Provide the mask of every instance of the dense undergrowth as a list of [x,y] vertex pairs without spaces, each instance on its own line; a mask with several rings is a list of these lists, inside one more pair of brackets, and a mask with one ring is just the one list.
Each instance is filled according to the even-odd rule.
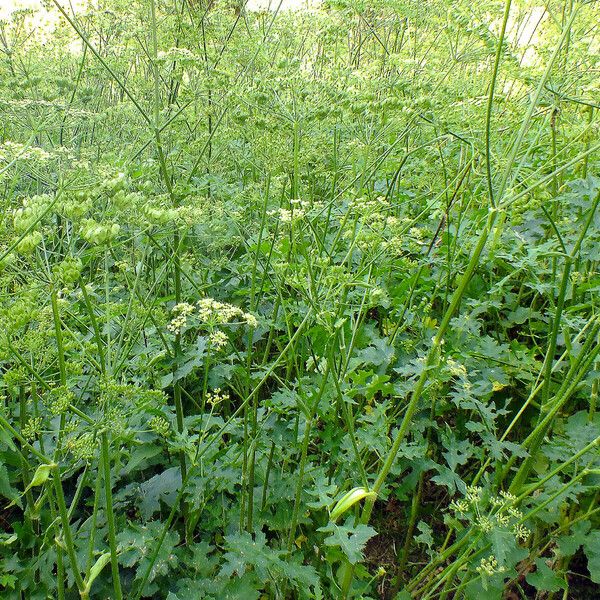
[[65,3],[53,2],[64,16],[48,34],[26,12],[0,24],[0,496],[0,597],[8,599],[85,598],[250,599],[267,598],[594,598],[600,585],[600,417],[598,413],[600,209],[598,112],[600,12],[595,3],[550,1],[534,10],[529,2],[338,2],[300,13],[250,12],[233,2],[178,0],[101,0],[98,7],[73,14]]

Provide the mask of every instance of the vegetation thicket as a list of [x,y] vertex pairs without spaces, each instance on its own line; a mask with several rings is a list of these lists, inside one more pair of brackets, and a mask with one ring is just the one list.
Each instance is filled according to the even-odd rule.
[[330,0],[302,11],[250,10],[239,0],[98,0],[74,11],[67,1],[48,0],[44,13],[17,11],[0,23],[0,595],[5,600],[274,599],[589,599],[600,596],[600,416],[598,406],[600,351],[600,75],[600,4],[583,0],[503,1]]

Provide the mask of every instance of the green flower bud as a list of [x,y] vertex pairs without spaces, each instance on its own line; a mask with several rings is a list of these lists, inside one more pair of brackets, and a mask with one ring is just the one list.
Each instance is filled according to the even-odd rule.
[[51,413],[55,415],[60,415],[66,413],[70,405],[74,399],[74,394],[64,386],[62,386],[52,390],[48,407]]
[[42,234],[38,231],[33,231],[23,238],[16,248],[17,252],[24,255],[31,254],[34,250],[41,242],[43,238]]
[[81,273],[83,266],[81,259],[74,257],[68,257],[61,263],[54,266],[53,273],[57,281],[66,285],[71,284],[77,281]]

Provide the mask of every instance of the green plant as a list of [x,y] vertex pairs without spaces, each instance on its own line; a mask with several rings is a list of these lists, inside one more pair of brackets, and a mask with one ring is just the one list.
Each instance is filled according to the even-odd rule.
[[0,594],[7,599],[84,598],[273,598],[410,598],[593,597],[600,585],[598,496],[600,423],[598,408],[600,193],[595,24],[599,9],[589,1],[548,2],[542,9],[525,0],[472,4],[338,1],[301,11],[253,11],[243,3],[180,0],[108,1],[76,9],[54,0],[49,12],[58,18],[42,36],[27,10],[0,23]]

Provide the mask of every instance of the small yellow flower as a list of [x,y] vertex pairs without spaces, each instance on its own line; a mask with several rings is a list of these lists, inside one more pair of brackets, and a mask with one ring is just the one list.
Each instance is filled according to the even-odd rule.
[[220,388],[216,388],[213,392],[207,392],[206,400],[208,404],[214,407],[221,403],[221,402],[229,400],[229,394],[226,392],[222,392]]
[[226,346],[228,339],[227,335],[223,332],[218,330],[213,332],[209,335],[209,342],[212,348],[216,350],[219,350]]
[[466,500],[472,503],[476,503],[480,500],[482,492],[482,488],[477,486],[468,486],[466,492]]
[[528,528],[521,524],[516,524],[513,528],[513,532],[518,541],[524,542],[528,539],[531,532]]
[[491,576],[498,572],[501,572],[505,570],[504,567],[499,568],[497,559],[494,557],[489,557],[489,558],[481,560],[480,565],[476,569],[477,572],[483,575]]

